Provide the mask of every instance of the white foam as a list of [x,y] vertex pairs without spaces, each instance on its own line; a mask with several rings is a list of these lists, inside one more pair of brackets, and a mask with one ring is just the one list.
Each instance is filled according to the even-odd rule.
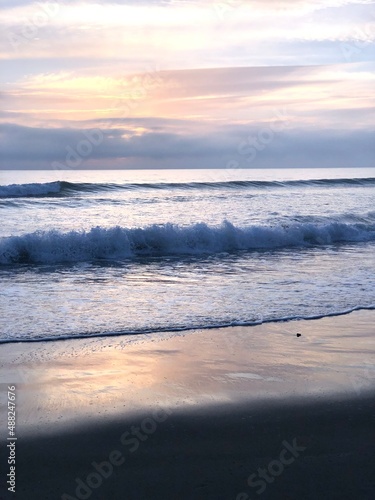
[[351,224],[333,221],[320,224],[315,223],[292,223],[288,225],[237,227],[225,220],[220,226],[209,226],[203,222],[186,227],[173,224],[153,225],[143,228],[124,228],[120,227],[108,228],[95,227],[88,231],[73,231],[66,233],[55,231],[38,232],[17,236],[6,237],[0,240],[0,264],[33,263],[85,262],[100,259],[122,259],[143,256],[196,255],[238,251],[240,250],[273,249],[294,246],[312,246],[339,243],[375,241],[375,224]]

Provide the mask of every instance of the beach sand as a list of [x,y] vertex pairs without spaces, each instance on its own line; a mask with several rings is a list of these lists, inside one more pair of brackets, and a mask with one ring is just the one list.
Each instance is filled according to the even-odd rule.
[[[1,482],[0,498],[37,499],[163,500],[208,499],[244,500],[253,499],[375,499],[375,312],[357,311],[348,315],[314,320],[187,332],[176,336],[171,334],[72,340],[68,341],[1,345]],[[7,491],[5,481],[8,451],[5,407],[8,385],[15,385],[17,394],[16,495]]]

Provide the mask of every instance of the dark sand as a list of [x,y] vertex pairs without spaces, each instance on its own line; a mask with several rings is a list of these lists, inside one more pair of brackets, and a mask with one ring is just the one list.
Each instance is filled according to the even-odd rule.
[[16,495],[7,492],[3,482],[7,471],[5,442],[6,432],[5,414],[1,419],[1,499],[98,499],[102,500],[267,499],[375,499],[375,338],[373,312],[357,312],[346,316],[313,321],[300,321],[255,327],[192,332],[176,338],[136,339],[130,345],[125,338],[8,345],[0,346],[2,363],[0,370],[3,403],[7,384],[17,384]]

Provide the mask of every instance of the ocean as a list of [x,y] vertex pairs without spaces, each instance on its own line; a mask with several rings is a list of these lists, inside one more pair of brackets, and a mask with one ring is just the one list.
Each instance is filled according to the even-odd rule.
[[373,309],[375,305],[375,169],[312,169],[223,170],[61,171],[1,171],[0,176],[0,275],[1,291],[0,342],[51,340],[81,337],[154,333],[254,324],[300,318],[313,318],[342,314],[357,309]]

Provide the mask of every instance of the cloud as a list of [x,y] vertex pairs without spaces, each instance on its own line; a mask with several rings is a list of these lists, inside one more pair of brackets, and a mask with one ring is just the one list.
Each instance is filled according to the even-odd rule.
[[[375,126],[374,99],[375,16],[372,2],[365,0],[256,0],[248,1],[232,0],[199,2],[195,0],[106,1],[87,1],[37,2],[0,0],[3,72],[2,114],[2,167],[50,167],[54,161],[64,162],[70,150],[72,157],[80,143],[90,152],[82,155],[81,168],[116,166],[224,166],[232,160],[244,166],[306,166],[367,165],[372,162],[373,147],[369,138]],[[246,138],[270,127],[278,113],[285,111],[288,116],[288,128],[279,133],[249,161],[237,148]],[[93,129],[100,129],[103,140],[93,145],[86,135]]]
[[[369,2],[328,1],[248,2],[227,0],[207,2],[171,2],[167,4],[158,2],[130,3],[97,2],[95,6],[87,2],[50,3],[59,7],[57,15],[43,11],[42,2],[4,10],[1,20],[1,48],[0,56],[4,59],[27,58],[38,59],[60,57],[76,59],[118,59],[126,57],[136,71],[152,61],[164,69],[215,66],[282,64],[306,64],[306,58],[313,63],[340,62],[344,60],[339,45],[360,40],[373,45],[375,41],[375,10]],[[228,7],[230,11],[220,14],[220,6]]]
[[[107,130],[95,128],[79,129],[56,128],[52,129],[26,127],[12,124],[1,124],[0,129],[3,157],[6,162],[10,160],[32,161],[64,161],[68,152],[72,150],[79,151],[86,151],[83,143],[92,142],[92,151],[86,155],[93,159],[110,159],[140,157],[146,159],[172,159],[179,156],[193,158],[197,156],[203,157],[212,154],[221,154],[229,150],[230,139],[222,137],[218,144],[215,135],[204,137],[199,137],[191,135],[183,135],[161,132],[147,132],[139,134],[137,129],[113,129]],[[86,158],[85,152],[81,157]]]
[[[318,125],[328,127],[337,126],[337,114],[346,109],[348,118],[347,126],[349,130],[358,126],[358,112],[363,111],[361,126],[374,127],[375,119],[365,110],[374,106],[373,90],[375,83],[374,63],[297,67],[231,68],[154,72],[132,75],[115,74],[99,76],[76,72],[45,73],[24,79],[3,93],[3,110],[9,114],[3,120],[26,125],[59,127],[76,125],[92,119],[106,128],[117,128],[117,119],[154,117],[158,120],[179,120],[180,133],[203,133],[216,124],[247,123],[261,124],[273,119],[278,110],[287,108],[295,126],[307,126]],[[164,126],[169,127],[170,122],[164,121]],[[350,120],[350,109],[353,113]]]
[[375,147],[373,131],[358,130],[349,132],[345,130],[289,129],[243,125],[218,127],[203,135],[186,134],[182,135],[171,133],[146,131],[142,133],[132,128],[107,130],[94,128],[80,129],[49,129],[27,127],[4,123],[0,128],[1,145],[3,150],[1,165],[3,169],[12,168],[58,168],[62,169],[103,167],[108,168],[124,167],[131,168],[170,168],[183,167],[225,168],[231,165],[237,168],[246,168],[299,167],[303,168],[320,167],[374,167]]

